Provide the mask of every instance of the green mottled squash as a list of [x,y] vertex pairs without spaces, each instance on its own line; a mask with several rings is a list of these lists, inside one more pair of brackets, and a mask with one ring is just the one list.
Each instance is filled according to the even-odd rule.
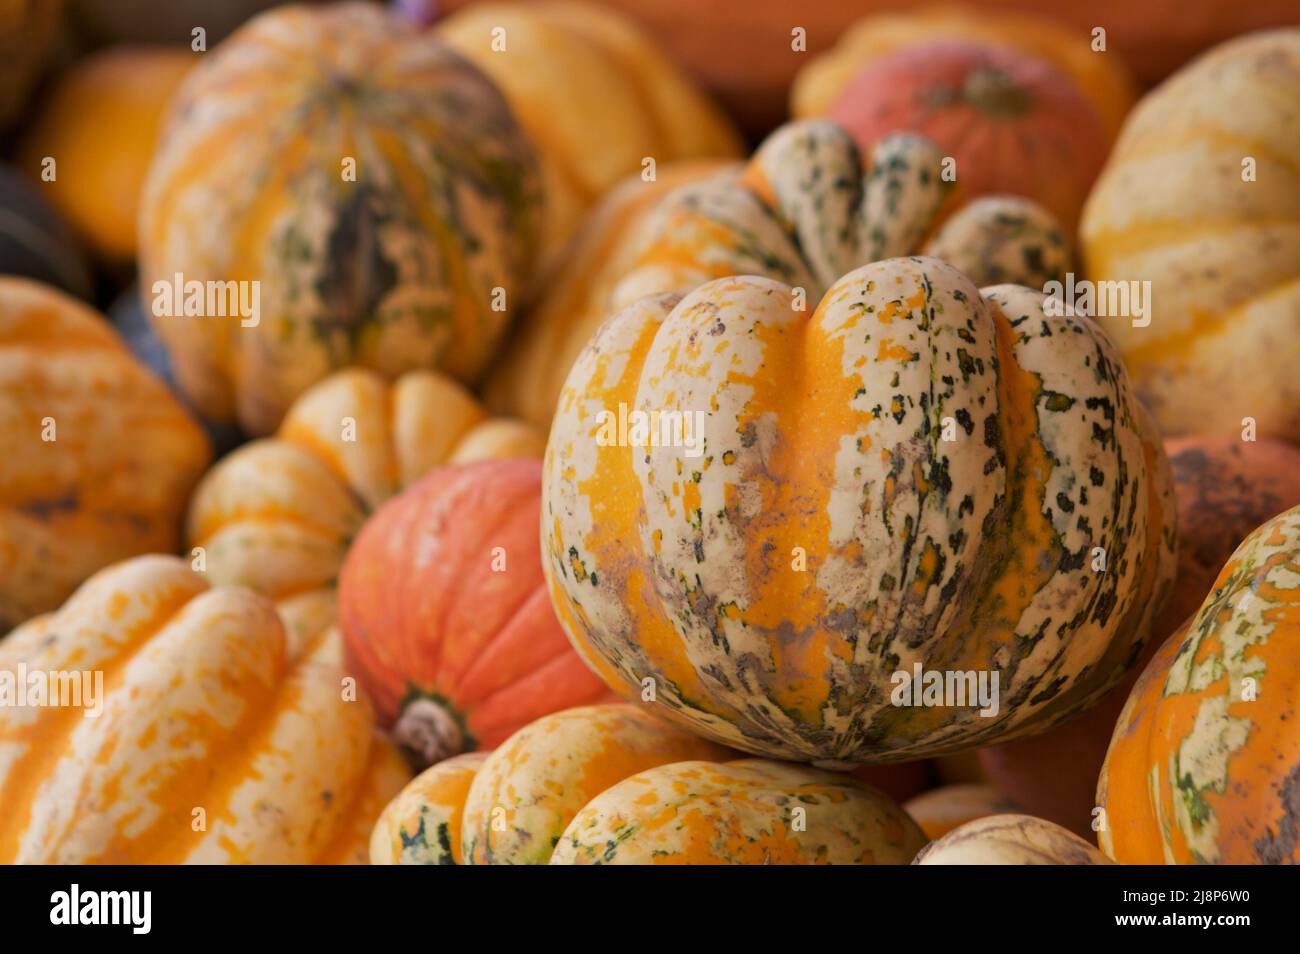
[[839,275],[877,259],[918,253],[946,259],[981,285],[1014,282],[1038,288],[1070,269],[1070,245],[1055,219],[1038,204],[1015,196],[988,196],[961,206],[940,225],[953,186],[942,175],[942,154],[932,142],[912,134],[889,135],[864,154],[840,125],[822,119],[786,125],[771,135],[748,163],[709,170],[700,163],[663,165],[654,184],[631,179],[609,193],[593,214],[567,260],[546,287],[491,379],[487,398],[493,408],[541,424],[549,423],[568,368],[607,315],[645,294],[668,292],[684,294],[708,280],[742,274],[762,275],[802,289],[810,310]]
[[475,753],[436,764],[412,781],[383,811],[371,839],[371,862],[377,864],[574,864],[907,863],[924,842],[924,836],[907,814],[879,791],[851,776],[763,760],[734,760],[735,752],[685,732],[660,719],[646,706],[602,705],[574,708],[543,717],[516,732],[491,754]]
[[[1091,704],[1122,675],[1144,643],[1175,571],[1173,498],[1166,454],[1106,335],[1089,319],[1049,315],[1042,292],[1010,284],[980,289],[953,266],[933,258],[894,258],[851,270],[800,312],[790,286],[755,275],[711,281],[687,295],[649,295],[611,316],[573,367],[546,448],[543,499],[544,559],[558,613],[574,643],[611,686],[630,698],[652,681],[658,702],[682,723],[725,744],[764,756],[838,765],[922,758],[1043,730]],[[952,694],[944,705],[908,705],[915,668],[999,689],[993,710]],[[633,412],[660,421],[637,433]]]

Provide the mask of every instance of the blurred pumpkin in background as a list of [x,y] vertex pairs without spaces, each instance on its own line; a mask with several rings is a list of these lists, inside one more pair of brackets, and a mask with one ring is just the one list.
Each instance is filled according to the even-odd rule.
[[829,109],[829,116],[845,126],[865,151],[896,130],[912,130],[932,140],[956,165],[950,171],[955,183],[949,210],[972,197],[997,194],[1024,195],[1044,205],[1072,235],[1088,190],[1105,161],[1109,137],[1099,115],[1069,77],[1045,61],[1011,48],[965,40],[947,40],[905,46],[875,60],[850,81]]
[[8,126],[25,108],[47,58],[58,37],[64,14],[64,0],[0,0],[0,80],[0,130]]
[[336,368],[358,364],[392,378],[409,369],[438,367],[467,382],[482,373],[525,294],[536,247],[541,198],[533,150],[493,82],[450,49],[376,6],[348,3],[325,7],[285,7],[260,15],[207,55],[174,98],[162,140],[146,181],[140,223],[141,285],[147,296],[159,281],[261,283],[238,286],[259,297],[259,316],[153,315],[181,388],[203,415],[217,421],[236,420],[254,436],[273,431],[296,396]]
[[[785,119],[791,84],[813,56],[835,49],[841,38],[858,24],[870,36],[872,21],[883,21],[890,34],[899,29],[909,39],[937,39],[950,21],[982,21],[1000,35],[987,38],[1016,45],[1030,42],[1029,36],[1049,20],[1060,24],[1059,31],[1088,41],[1098,25],[1106,30],[1106,55],[1122,55],[1143,85],[1158,82],[1198,52],[1232,36],[1252,30],[1300,22],[1300,12],[1294,0],[1252,0],[1248,3],[1172,0],[1091,0],[1087,4],[1060,0],[996,0],[996,5],[984,2],[934,4],[933,0],[755,0],[731,3],[694,0],[603,0],[603,4],[633,18],[702,84],[713,92],[752,137],[760,138]],[[448,11],[463,9],[478,0],[439,0],[439,6]],[[1017,27],[1022,20],[1034,25],[1024,32]],[[1065,60],[1047,56],[1064,69]]]
[[46,199],[40,187],[19,171],[6,165],[0,165],[0,274],[25,277],[55,286],[83,300],[89,300],[93,293],[93,283],[88,263],[72,231]]
[[439,22],[435,34],[478,66],[497,83],[537,149],[541,160],[547,208],[542,234],[548,262],[555,260],[588,208],[624,176],[639,171],[648,157],[658,166],[676,160],[714,156],[739,157],[743,146],[729,120],[633,22],[598,4],[548,0],[542,3],[480,3]]
[[1164,442],[1173,474],[1179,529],[1178,567],[1170,597],[1153,623],[1149,641],[1122,681],[1099,703],[1073,720],[1047,733],[978,751],[984,777],[1022,805],[1027,812],[1062,825],[1083,837],[1092,837],[1097,780],[1118,717],[1145,664],[1171,634],[1196,611],[1214,586],[1215,579],[1239,542],[1260,524],[1300,502],[1300,449],[1278,441],[1243,442],[1236,435],[1171,439]]
[[1300,28],[1250,34],[1219,46],[1188,65],[1143,99],[1131,114],[1085,209],[1079,237],[1088,279],[1098,283],[1150,282],[1148,323],[1114,320],[1107,325],[1143,398],[1167,434],[1240,433],[1250,417],[1259,434],[1300,442],[1300,235],[1300,49]]
[[645,239],[645,223],[659,202],[678,186],[703,179],[723,168],[723,162],[699,160],[661,165],[653,182],[634,174],[607,192],[596,204],[565,251],[560,266],[548,280],[538,300],[511,335],[504,352],[491,371],[485,386],[485,401],[495,412],[522,417],[543,429],[548,428],[569,368],[608,314],[613,293],[625,273],[631,269]]
[[23,279],[0,277],[0,445],[5,448],[5,464],[0,470],[0,633],[34,615],[56,608],[83,580],[106,565],[139,553],[176,550],[185,502],[212,454],[202,431],[158,379],[135,360],[103,317],[82,303],[54,289]]
[[[23,134],[18,150],[20,164],[96,253],[105,259],[125,261],[135,259],[140,192],[156,145],[166,103],[201,57],[187,48],[120,47],[101,51],[80,60],[61,74]],[[45,176],[46,163],[53,159],[52,176]]]
[[794,79],[791,89],[791,112],[797,119],[827,115],[861,71],[880,59],[907,46],[943,40],[965,40],[1006,47],[1047,62],[1069,77],[1091,104],[1105,128],[1107,143],[1114,139],[1137,94],[1135,83],[1120,53],[1108,50],[1103,54],[1093,49],[1091,31],[1044,16],[982,7],[974,8],[953,5],[881,12],[861,18],[841,32],[828,52],[812,57]]

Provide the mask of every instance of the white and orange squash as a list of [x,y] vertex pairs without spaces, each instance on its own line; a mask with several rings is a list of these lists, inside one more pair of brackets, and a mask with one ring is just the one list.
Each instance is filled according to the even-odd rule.
[[[649,295],[612,316],[573,366],[546,449],[543,501],[545,565],[560,620],[589,663],[626,697],[653,687],[659,704],[679,721],[725,744],[758,754],[835,765],[908,760],[1041,731],[1093,703],[1119,679],[1145,641],[1174,573],[1174,512],[1168,462],[1153,425],[1132,392],[1119,357],[1096,323],[1045,312],[1043,293],[1011,284],[980,290],[958,270],[935,258],[898,258],[851,270],[802,312],[789,285],[752,275],[711,281],[687,295]],[[894,696],[918,668],[930,673],[998,683],[999,703],[986,713],[971,698],[942,705],[900,705]]]

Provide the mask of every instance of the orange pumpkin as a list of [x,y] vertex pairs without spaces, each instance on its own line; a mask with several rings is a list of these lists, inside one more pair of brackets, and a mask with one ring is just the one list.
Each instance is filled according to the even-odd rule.
[[1118,717],[1145,664],[1170,634],[1199,608],[1238,542],[1261,523],[1300,502],[1300,449],[1278,442],[1247,443],[1232,437],[1203,436],[1165,441],[1173,475],[1179,527],[1178,567],[1169,599],[1153,624],[1151,639],[1127,675],[1098,705],[1048,733],[980,750],[979,759],[985,778],[1012,797],[1029,813],[1057,823],[1087,838],[1092,838],[1097,780]]
[[235,420],[256,436],[273,431],[298,393],[342,366],[364,366],[391,378],[411,369],[439,367],[463,381],[480,376],[500,342],[514,308],[521,305],[533,265],[541,203],[535,155],[497,87],[456,53],[371,4],[347,3],[322,7],[286,6],[257,16],[207,55],[174,97],[158,151],[146,179],[140,217],[140,276],[156,327],[171,356],[178,385],[205,417],[221,422]]
[[[118,47],[99,52],[79,61],[59,78],[22,138],[18,150],[21,166],[42,184],[49,198],[96,252],[105,258],[122,261],[135,259],[140,196],[148,166],[155,150],[166,103],[201,57],[187,48],[159,47]],[[54,160],[54,178],[46,180],[42,175],[47,157]]]
[[790,94],[791,114],[802,119],[826,114],[858,73],[877,60],[906,46],[938,40],[966,40],[1004,46],[1047,62],[1066,74],[1087,98],[1103,122],[1109,140],[1113,140],[1136,97],[1136,85],[1119,51],[1094,51],[1091,30],[1067,25],[1053,18],[1026,13],[946,5],[873,13],[838,32],[835,44],[828,52],[813,57],[796,75]]
[[1134,687],[1116,726],[1098,783],[1097,800],[1105,814],[1097,839],[1108,856],[1124,864],[1300,864],[1300,769],[1300,734],[1296,730],[1300,673],[1300,507],[1295,507],[1262,525],[1242,542],[1224,567],[1197,613],[1158,649]]
[[322,608],[300,600],[284,610],[287,627],[271,602],[244,588],[211,587],[177,557],[143,556],[105,569],[84,584],[57,613],[31,620],[0,643],[0,692],[41,672],[83,677],[70,696],[46,696],[44,704],[0,704],[0,863],[360,863],[366,860],[370,828],[385,803],[406,783],[410,773],[392,746],[374,731],[369,703],[348,690],[338,630],[319,626]]
[[542,573],[539,536],[541,467],[537,460],[517,459],[441,467],[378,510],[357,536],[339,577],[340,619],[353,669],[376,700],[381,724],[393,727],[394,737],[423,765],[466,751],[494,747],[527,722],[554,711],[607,697],[610,692],[571,648],[550,604]]
[[[1041,30],[1043,24],[1060,23],[1053,33],[1070,33],[1088,54],[1100,59],[1123,55],[1143,84],[1151,85],[1212,44],[1249,31],[1300,22],[1295,0],[1253,0],[1249,3],[1136,3],[1132,0],[1001,0],[960,4],[946,0],[804,0],[755,0],[702,3],[698,0],[603,0],[604,4],[629,14],[660,40],[671,55],[716,94],[752,135],[761,136],[784,119],[791,83],[814,55],[830,48],[855,29],[865,15],[890,25],[901,19],[905,40],[943,35],[952,20],[982,22],[994,35],[986,39],[1006,42],[1042,55],[1051,50],[1031,49],[1034,40],[1021,34]],[[1091,53],[1092,31],[1101,25],[1106,31],[1106,53]],[[456,10],[479,0],[437,0],[442,9]],[[1065,57],[1049,57],[1064,69]]]
[[85,579],[103,566],[143,552],[176,550],[186,499],[211,459],[211,449],[201,429],[154,375],[137,362],[99,314],[75,299],[32,281],[0,277],[0,441],[5,457],[0,473],[0,633],[32,616],[56,608]]
[[915,131],[934,141],[946,156],[955,159],[955,189],[949,201],[955,204],[973,197],[1005,193],[1028,196],[1046,207],[1072,235],[1089,188],[1105,162],[1108,140],[1106,130],[1095,109],[1067,76],[1046,62],[1004,47],[967,41],[950,40],[906,46],[871,63],[847,85],[828,113],[847,128],[866,151],[886,136],[900,130]]

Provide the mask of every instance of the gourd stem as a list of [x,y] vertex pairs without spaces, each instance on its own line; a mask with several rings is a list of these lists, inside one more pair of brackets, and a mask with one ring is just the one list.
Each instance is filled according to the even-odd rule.
[[392,733],[394,740],[418,768],[422,769],[458,754],[464,751],[466,738],[459,719],[443,704],[429,697],[420,697],[410,701],[403,709],[394,726]]
[[1032,95],[1005,70],[994,67],[983,67],[972,70],[966,77],[963,93],[965,99],[984,113],[1001,116],[1015,116],[1025,113],[1032,105]]

